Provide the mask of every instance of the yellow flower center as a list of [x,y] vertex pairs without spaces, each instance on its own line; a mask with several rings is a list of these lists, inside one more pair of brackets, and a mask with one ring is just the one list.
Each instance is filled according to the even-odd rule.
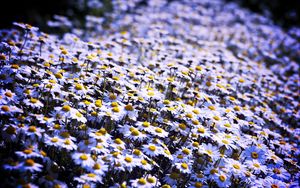
[[36,132],[36,127],[34,126],[29,126],[28,131],[31,132]]
[[1,111],[2,110],[6,112],[10,111],[10,110],[9,106],[8,106],[5,105],[1,107]]
[[177,156],[178,159],[183,159],[185,157],[183,155],[179,154]]
[[125,108],[127,111],[133,111],[134,110],[133,106],[129,104],[130,105],[126,105]]
[[131,131],[131,134],[134,136],[138,136],[139,135],[139,131],[135,129]]
[[96,163],[93,167],[94,170],[98,170],[101,169],[101,165],[98,163]]
[[222,140],[222,144],[223,142],[226,146],[227,145],[229,144],[228,140]]
[[183,169],[188,169],[188,165],[186,163],[182,163],[181,166]]
[[142,165],[147,165],[149,163],[144,159],[141,160]]
[[212,150],[206,150],[206,153],[210,155],[214,154],[213,153]]
[[271,188],[279,188],[279,186],[275,184],[273,184],[272,183]]
[[30,102],[34,104],[38,102],[38,100],[34,98],[32,98],[31,97]]
[[156,128],[155,131],[157,133],[162,133],[164,131],[160,128]]
[[76,116],[79,118],[83,117],[83,116],[80,112],[76,112]]
[[120,109],[117,107],[113,107],[112,111],[118,113],[120,112]]
[[151,151],[155,151],[156,150],[156,146],[152,145],[147,148]]
[[58,80],[59,79],[63,78],[62,74],[58,73],[56,73],[55,76]]
[[86,154],[82,154],[80,157],[81,161],[82,159],[83,161],[88,159],[88,156]]
[[118,97],[116,95],[112,94],[110,94],[109,97],[111,100],[114,100]]
[[275,174],[281,174],[281,173],[280,169],[276,168],[274,168],[273,171]]
[[253,152],[252,151],[251,156],[253,159],[257,159],[258,157],[258,153],[257,152]]
[[143,185],[145,185],[147,183],[145,179],[144,178],[140,178],[138,181],[138,184]]
[[219,121],[221,118],[218,116],[213,116],[213,120],[214,119],[217,121]]
[[199,133],[203,133],[201,134],[205,133],[205,129],[203,127],[199,127],[201,128],[198,128],[197,132]]
[[193,112],[193,113],[197,114],[200,114],[200,111],[198,109],[194,109]]
[[111,107],[118,107],[119,106],[117,102],[112,102],[111,105]]
[[63,111],[68,112],[72,109],[71,108],[69,105],[64,105],[62,108]]
[[190,154],[190,150],[186,148],[185,147],[182,151],[184,154],[189,155]]
[[68,139],[66,139],[64,143],[66,145],[70,145],[71,143],[72,142]]
[[131,163],[132,162],[132,158],[127,156],[126,158],[125,156],[125,160],[127,163]]
[[26,149],[22,152],[25,154],[31,154],[32,152],[32,150],[30,149]]
[[199,147],[199,143],[197,142],[193,142],[192,146],[193,144],[193,147]]
[[12,93],[10,92],[6,92],[5,95],[6,96],[10,98],[12,97]]
[[96,174],[90,173],[88,174],[87,175],[87,176],[92,178],[96,177]]
[[13,69],[19,69],[19,65],[15,64],[12,64],[11,67]]
[[240,111],[240,107],[238,106],[234,106],[233,110],[234,109],[236,111]]
[[116,138],[118,139],[115,139],[115,143],[119,145],[122,144],[122,140],[120,138]]
[[51,139],[51,142],[54,143],[58,142],[58,138],[55,137]]
[[226,181],[226,176],[224,175],[220,175],[219,178],[219,180],[223,182]]
[[75,89],[78,90],[83,90],[84,89],[83,85],[79,84],[75,84]]
[[185,130],[186,129],[186,125],[182,123],[181,123],[178,125],[180,129]]
[[133,154],[138,156],[141,155],[141,151],[137,149],[136,148],[133,152]]
[[149,127],[150,125],[150,123],[148,122],[143,122],[142,125],[144,127]]
[[150,183],[155,183],[156,182],[154,177],[149,177],[148,179],[147,177],[147,181]]
[[218,172],[217,169],[214,168],[210,170],[210,174],[212,175],[217,173]]
[[187,118],[192,118],[193,116],[193,114],[189,113],[185,115]]
[[238,170],[240,169],[240,165],[238,164],[233,164],[233,167]]
[[170,104],[170,101],[168,100],[164,100],[163,103],[163,104],[167,105]]
[[101,107],[102,105],[102,101],[100,100],[96,100],[95,103],[96,108],[97,107]]
[[253,166],[257,168],[261,167],[260,166],[260,164],[256,163],[254,163]]
[[200,182],[195,182],[194,186],[197,188],[200,188],[204,185]]
[[28,166],[34,166],[35,163],[34,160],[30,159],[28,159],[25,161],[25,165]]

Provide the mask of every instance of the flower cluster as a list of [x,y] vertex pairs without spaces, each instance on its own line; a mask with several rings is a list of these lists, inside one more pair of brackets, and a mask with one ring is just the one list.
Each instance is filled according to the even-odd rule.
[[[272,24],[270,20],[246,11],[233,4],[226,4],[222,1],[196,0],[172,1],[150,0],[145,7],[139,0],[122,1],[114,0],[114,11],[104,18],[98,18],[88,15],[89,30],[75,28],[61,38],[41,32],[37,28],[27,24],[15,23],[16,29],[0,30],[0,106],[1,140],[0,150],[2,182],[6,186],[43,187],[135,187],[141,188],[162,187],[277,187],[297,186],[299,179],[299,119],[299,63],[299,31],[296,27],[288,34]],[[109,27],[100,26],[106,20]],[[63,23],[64,17],[58,17]]]

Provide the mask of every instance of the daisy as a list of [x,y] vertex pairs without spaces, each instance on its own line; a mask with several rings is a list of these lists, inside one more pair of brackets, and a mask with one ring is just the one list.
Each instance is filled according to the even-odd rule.
[[252,170],[253,170],[254,175],[255,174],[258,174],[262,172],[265,174],[266,174],[267,170],[267,166],[266,166],[262,164],[257,160],[249,160],[245,162],[245,165]]
[[181,178],[180,173],[173,172],[170,174],[168,174],[163,178],[164,182],[172,186],[172,185],[176,186],[178,180],[179,181]]
[[191,175],[191,178],[196,181],[198,182],[202,182],[202,183],[206,182],[207,178],[201,171],[200,173],[196,173]]
[[120,149],[123,150],[126,148],[125,142],[120,139],[121,138],[116,138],[113,142],[111,146],[114,148]]
[[14,94],[11,90],[5,89],[7,90],[0,90],[0,104],[6,104],[12,101],[17,101],[18,99],[18,98],[15,93]]
[[125,155],[123,158],[122,164],[123,163],[125,168],[130,172],[134,169],[133,168],[137,166],[138,164],[138,160],[132,156],[130,155]]
[[74,143],[72,139],[68,138],[67,138],[63,140],[61,140],[61,145],[59,146],[69,151],[75,150],[77,149],[77,145]]
[[19,127],[15,125],[12,125],[8,124],[3,126],[3,131],[2,129],[1,134],[4,139],[4,140],[9,141],[15,142],[19,139],[17,139],[20,131],[19,132]]
[[146,179],[149,184],[154,187],[160,186],[160,183],[156,177],[151,175],[148,175]]
[[91,170],[90,168],[91,172],[92,172],[100,176],[104,176],[105,174],[108,170],[108,165],[106,165],[101,161],[97,161],[93,166]]
[[193,130],[192,129],[193,133],[194,133],[201,137],[207,138],[205,137],[211,137],[211,132],[205,127],[201,125],[197,125],[199,126],[195,126]]
[[190,165],[192,164],[184,163],[175,163],[176,168],[181,172],[183,173],[187,173],[187,174],[191,173],[191,171],[190,167],[191,169]]
[[132,187],[143,188],[148,188],[155,187],[144,178],[138,178],[140,179],[130,180],[131,184]]
[[154,126],[152,130],[151,128],[151,134],[152,134],[159,137],[163,138],[168,136],[168,132],[167,132],[161,128],[157,127],[154,128]]
[[228,175],[222,172],[218,172],[216,176],[214,176],[214,180],[217,184],[219,187],[229,187],[231,184],[230,176],[229,178]]
[[147,138],[147,134],[144,133],[139,131],[138,129],[131,127],[130,126],[129,131],[128,129],[125,133],[124,131],[124,135],[125,137],[130,139],[131,140],[138,141],[142,141],[146,139]]
[[22,151],[19,151],[15,152],[17,155],[18,156],[25,159],[29,158],[42,157],[41,154],[37,153],[34,151],[33,152],[33,148],[29,148]]
[[151,132],[155,132],[153,129],[155,128],[150,124],[151,123],[146,121],[144,122],[137,122],[136,125],[137,125],[139,130],[145,131],[151,133]]
[[57,136],[55,136],[53,137],[46,134],[45,133],[44,143],[49,146],[60,147],[61,147],[62,141],[62,139]]
[[282,181],[286,181],[290,179],[291,175],[290,174],[287,170],[282,167],[276,168],[278,167],[273,167],[273,169],[271,165],[272,170],[271,168],[271,172],[273,172],[273,175],[272,173],[271,177]]
[[267,187],[268,188],[275,188],[273,187],[280,188],[286,188],[287,186],[287,184],[279,180],[271,178],[272,177],[267,177],[263,182],[263,186]]
[[126,115],[124,116],[126,116],[130,119],[134,121],[136,121],[136,120],[138,116],[138,111],[134,108],[132,104],[127,104],[129,105],[124,106],[125,112]]
[[32,172],[39,171],[43,170],[40,168],[44,167],[42,165],[37,163],[32,159],[27,159],[19,165],[22,166],[19,168],[23,171],[28,171]]
[[138,166],[137,164],[138,167],[148,171],[152,169],[153,168],[151,164],[144,158],[140,158],[142,159],[138,160],[139,162]]
[[38,100],[39,99],[33,98],[29,98],[31,99],[25,99],[24,102],[27,106],[29,106],[33,108],[37,108],[38,109],[43,107],[44,106],[43,103]]
[[44,129],[37,127],[33,125],[29,126],[25,126],[23,129],[25,133],[25,135],[29,136],[32,140],[39,139],[43,138],[42,137],[42,135],[45,131]]
[[214,179],[218,178],[218,174],[220,170],[220,169],[213,166],[214,165],[210,165],[204,170],[204,174],[207,176],[208,176],[209,179]]
[[242,156],[244,157],[248,160],[257,160],[262,163],[265,161],[266,157],[266,153],[263,149],[259,148],[256,146],[252,146],[247,148],[243,151]]
[[86,173],[88,174],[84,174],[79,177],[81,179],[85,182],[91,182],[98,183],[102,183],[102,179],[103,179],[102,177],[97,175],[98,174],[90,173]]
[[83,167],[94,167],[92,166],[96,163],[95,162],[92,158],[90,154],[84,153],[77,153],[77,152],[73,154],[72,157],[75,163],[75,164],[80,165]]
[[23,110],[15,106],[7,105],[0,105],[0,115],[7,115],[11,116],[17,113],[23,113]]
[[238,161],[233,159],[229,159],[228,158],[227,163],[229,170],[229,172],[233,174],[234,176],[239,177],[243,177],[246,171],[246,168]]
[[219,157],[220,156],[219,149],[215,146],[213,146],[213,145],[209,143],[210,144],[204,144],[200,145],[199,152],[202,153],[203,153],[207,155],[212,158],[213,161],[216,161]]
[[163,153],[163,148],[160,147],[156,145],[152,144],[147,144],[143,145],[143,152],[147,155],[151,157],[154,157],[159,155]]
[[221,148],[222,146],[226,148],[227,149],[232,150],[230,149],[235,149],[236,147],[232,139],[232,136],[229,134],[223,134],[221,133],[214,137],[214,140],[216,140]]
[[76,114],[78,111],[70,106],[69,105],[65,105],[61,107],[56,107],[54,108],[55,112],[54,113],[55,115],[58,114],[60,118],[64,119],[66,118],[77,117]]
[[78,151],[89,153],[93,147],[94,147],[98,144],[97,143],[96,139],[92,138],[88,138],[90,139],[86,139],[79,142],[77,146],[78,146]]

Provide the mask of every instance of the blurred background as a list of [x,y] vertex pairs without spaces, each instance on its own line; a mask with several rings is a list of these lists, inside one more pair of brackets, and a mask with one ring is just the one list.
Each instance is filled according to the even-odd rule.
[[[43,30],[47,28],[47,21],[53,18],[53,14],[62,15],[70,17],[76,17],[77,20],[83,20],[87,12],[93,12],[93,15],[100,16],[104,14],[104,12],[109,11],[113,8],[111,4],[110,0],[91,0],[94,1],[98,1],[105,6],[99,9],[90,10],[87,0],[53,0],[49,1],[37,0],[8,0],[2,5],[2,9],[6,9],[8,11],[0,11],[0,16],[1,20],[0,24],[0,28],[8,28],[12,26],[12,22],[16,21],[19,22],[23,22],[38,26]],[[300,10],[300,0],[225,0],[228,2],[236,2],[245,8],[249,9],[254,12],[270,17],[275,23],[286,29],[295,26],[300,26],[299,14]],[[147,2],[147,0],[145,0],[143,4]]]

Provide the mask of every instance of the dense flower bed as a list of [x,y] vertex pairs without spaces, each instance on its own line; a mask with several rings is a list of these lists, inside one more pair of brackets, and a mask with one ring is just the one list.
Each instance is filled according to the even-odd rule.
[[146,6],[136,1],[113,1],[114,11],[101,19],[88,15],[86,28],[72,28],[72,23],[66,18],[57,16],[55,21],[49,22],[51,26],[68,26],[73,30],[62,37],[46,34],[27,24],[15,23],[16,29],[1,30],[0,61],[0,78],[1,166],[2,184],[7,186],[46,187],[214,187],[297,187],[299,179],[299,84],[299,29],[295,28],[288,33],[275,26],[267,19],[241,9],[236,4],[225,4],[221,1],[179,1],[169,2],[152,0]]

